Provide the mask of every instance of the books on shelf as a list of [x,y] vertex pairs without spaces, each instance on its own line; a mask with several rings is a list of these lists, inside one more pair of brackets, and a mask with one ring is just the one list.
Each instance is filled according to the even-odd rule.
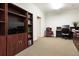
[[28,14],[28,18],[31,18],[31,15]]
[[28,25],[32,24],[31,23],[30,19],[29,21],[28,19]]
[[32,32],[32,28],[30,27],[28,27],[28,32]]
[[28,39],[28,44],[29,46],[33,44],[32,43],[31,38],[29,41]]
[[31,38],[31,36],[32,35],[28,34],[28,38]]
[[28,13],[28,46],[31,46],[33,43],[33,26],[32,22],[33,22],[32,14],[30,13]]

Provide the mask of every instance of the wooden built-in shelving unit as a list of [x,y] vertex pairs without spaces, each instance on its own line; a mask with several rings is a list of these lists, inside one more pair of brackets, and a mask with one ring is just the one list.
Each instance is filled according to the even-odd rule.
[[29,39],[28,44],[30,47],[33,43],[33,15],[32,14],[28,12],[27,14],[28,16],[27,15],[28,23],[28,41]]
[[[0,55],[3,56],[7,56],[5,55],[10,56],[11,56],[16,54],[28,47],[32,45],[33,43],[33,14],[15,5],[10,3],[0,3]],[[31,43],[29,45],[29,41],[30,39]],[[29,20],[30,22],[28,25]]]

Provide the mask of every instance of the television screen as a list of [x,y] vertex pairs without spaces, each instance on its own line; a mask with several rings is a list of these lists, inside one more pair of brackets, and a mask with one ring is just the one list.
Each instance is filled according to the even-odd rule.
[[24,32],[24,22],[22,21],[23,20],[18,17],[13,15],[9,15],[8,28],[8,34],[13,34],[20,33]]
[[17,28],[18,33],[23,33],[24,31],[24,23],[23,19],[19,19],[18,21]]
[[16,16],[9,14],[8,25],[8,34],[16,34],[17,30],[17,24],[18,22]]
[[18,33],[23,33],[24,31],[24,26],[18,26],[17,29]]

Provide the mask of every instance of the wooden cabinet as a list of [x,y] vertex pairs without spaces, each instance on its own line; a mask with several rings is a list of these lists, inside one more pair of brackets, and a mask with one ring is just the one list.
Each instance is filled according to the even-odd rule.
[[20,34],[8,35],[7,40],[7,55],[14,55],[19,52],[25,49],[26,47],[27,49],[27,35],[24,35],[27,33],[24,33]]
[[[28,47],[28,39],[32,40],[32,44],[33,42],[33,14],[32,14],[25,10],[13,4],[9,3],[0,3],[0,56],[6,56],[4,55],[10,56],[14,55],[18,53]],[[29,27],[31,31],[30,32],[31,38],[28,38],[28,33],[29,35],[28,31],[28,29]],[[28,25],[28,20],[30,20],[30,22]]]

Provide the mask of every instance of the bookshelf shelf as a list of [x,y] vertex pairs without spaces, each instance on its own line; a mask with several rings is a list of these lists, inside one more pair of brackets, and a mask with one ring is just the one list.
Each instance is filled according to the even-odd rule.
[[21,14],[10,11],[8,12],[11,14],[12,14],[22,17],[26,17],[26,16]]
[[0,23],[5,23],[5,21],[0,21]]
[[27,43],[29,44],[27,45],[30,46],[33,44],[33,15],[32,14],[28,12],[28,18],[27,16],[28,22],[28,42],[29,40],[31,41]]
[[4,9],[0,8],[0,11],[4,11]]

